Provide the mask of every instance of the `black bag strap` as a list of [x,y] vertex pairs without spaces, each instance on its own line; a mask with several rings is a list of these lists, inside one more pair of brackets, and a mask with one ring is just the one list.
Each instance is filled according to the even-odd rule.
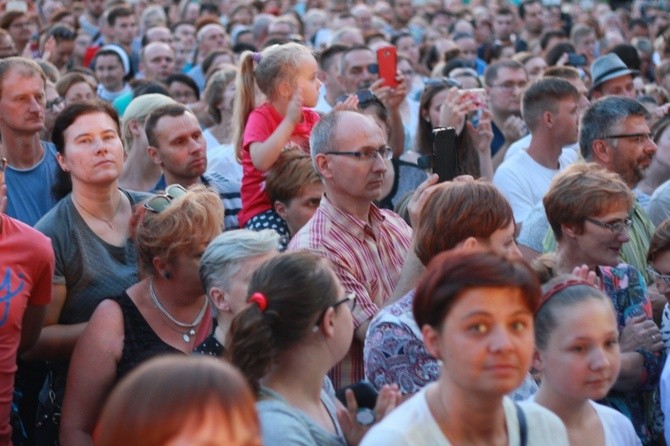
[[520,446],[527,446],[527,424],[525,414],[523,410],[520,405],[515,402],[515,406],[519,425],[520,441]]

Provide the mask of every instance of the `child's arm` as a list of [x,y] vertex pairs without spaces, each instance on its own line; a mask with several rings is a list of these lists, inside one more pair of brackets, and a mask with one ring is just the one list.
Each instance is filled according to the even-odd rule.
[[252,143],[249,147],[251,160],[255,168],[261,171],[268,171],[276,161],[290,138],[296,126],[302,119],[302,108],[303,100],[300,88],[297,88],[292,97],[289,103],[283,120],[279,125],[265,141]]

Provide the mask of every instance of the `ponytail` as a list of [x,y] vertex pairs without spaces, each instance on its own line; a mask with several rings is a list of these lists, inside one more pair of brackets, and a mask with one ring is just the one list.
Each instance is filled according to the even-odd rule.
[[244,132],[249,115],[255,107],[256,83],[254,72],[254,62],[251,51],[247,51],[242,54],[239,64],[239,72],[236,78],[236,89],[232,120],[232,128],[233,130],[232,141],[234,145],[237,161],[241,162]]

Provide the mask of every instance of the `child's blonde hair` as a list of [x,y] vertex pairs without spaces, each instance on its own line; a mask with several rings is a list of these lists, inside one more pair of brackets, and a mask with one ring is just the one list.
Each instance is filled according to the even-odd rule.
[[236,80],[236,95],[233,113],[233,142],[235,144],[237,160],[241,161],[243,135],[248,117],[256,106],[256,85],[269,101],[277,98],[277,88],[281,82],[287,80],[293,85],[296,74],[304,57],[309,56],[313,57],[309,49],[301,44],[291,42],[286,44],[269,46],[260,53],[247,51],[242,54],[239,64],[239,73]]

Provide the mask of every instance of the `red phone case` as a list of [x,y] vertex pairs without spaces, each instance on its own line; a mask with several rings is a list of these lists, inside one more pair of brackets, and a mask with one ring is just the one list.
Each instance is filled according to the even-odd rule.
[[388,47],[382,47],[377,50],[377,58],[379,70],[379,77],[384,79],[384,86],[388,86],[394,88],[398,86],[398,82],[396,81],[397,63],[397,59],[396,48],[392,46]]

